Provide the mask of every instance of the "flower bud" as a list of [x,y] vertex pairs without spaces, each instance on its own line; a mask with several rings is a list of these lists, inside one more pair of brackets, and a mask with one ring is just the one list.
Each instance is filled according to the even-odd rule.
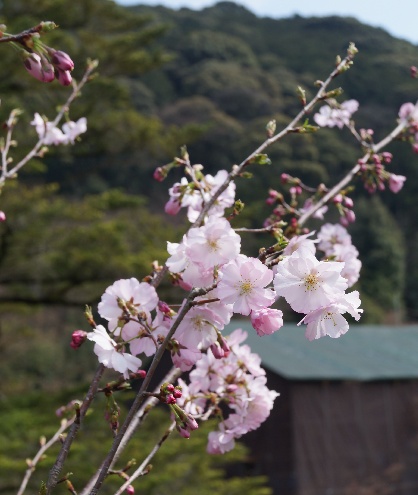
[[71,76],[70,71],[66,70],[65,71],[60,69],[56,67],[55,70],[55,76],[60,84],[64,86],[66,86],[70,85],[72,81],[72,77]]
[[24,61],[24,65],[27,71],[35,78],[43,82],[50,82],[54,80],[55,76],[53,66],[49,62],[42,58],[36,53],[32,53],[27,55]]
[[6,213],[5,215],[4,211],[0,211],[0,222],[2,222],[6,221]]
[[55,68],[59,69],[63,71],[72,71],[74,68],[74,63],[68,54],[62,51],[53,50],[52,54],[51,55],[51,61]]
[[128,487],[126,489],[126,493],[129,495],[134,495],[135,491],[134,487],[132,485],[128,485]]
[[87,338],[87,332],[86,332],[82,330],[75,330],[72,335],[72,339],[70,345],[73,349],[77,349],[84,343]]

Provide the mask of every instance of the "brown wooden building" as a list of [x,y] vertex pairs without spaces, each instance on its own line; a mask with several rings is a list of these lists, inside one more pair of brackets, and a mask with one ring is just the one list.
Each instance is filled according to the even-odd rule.
[[275,495],[418,495],[418,326],[393,327],[353,325],[347,334],[338,339],[323,338],[311,343],[304,338],[304,327],[286,326],[272,336],[258,337],[248,323],[235,322],[230,328],[242,328],[250,334],[247,342],[261,357],[268,376],[268,386],[280,393],[270,417],[260,429],[247,435],[243,440],[250,446],[252,455],[246,471],[268,476]]

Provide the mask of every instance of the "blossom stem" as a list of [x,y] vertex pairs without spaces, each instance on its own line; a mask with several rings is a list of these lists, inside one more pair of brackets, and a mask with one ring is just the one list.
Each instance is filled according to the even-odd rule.
[[321,100],[325,97],[325,90],[329,85],[353,59],[353,55],[349,53],[331,73],[326,80],[322,83],[320,88],[316,94],[308,104],[304,106],[294,118],[282,131],[267,139],[254,151],[238,165],[234,166],[223,184],[218,189],[208,202],[204,205],[201,212],[192,227],[200,226],[208,211],[214,204],[218,198],[227,188],[231,181],[241,174],[245,167],[249,165],[256,155],[260,154],[268,147],[281,139],[288,134],[294,132],[299,121],[310,112],[317,102]]
[[176,421],[173,421],[153,448],[148,455],[140,465],[135,471],[117,491],[114,495],[121,495],[132,482],[139,477],[144,475],[148,473],[147,467],[149,463],[159,450],[163,444],[169,437],[176,425]]
[[99,383],[105,368],[104,364],[100,364],[96,371],[85,398],[81,406],[78,414],[68,433],[55,462],[50,471],[48,481],[47,480],[45,495],[49,495],[58,482],[58,478],[70,450],[71,445],[92,402],[98,390]]
[[27,485],[34,471],[36,466],[41,459],[45,452],[54,444],[59,441],[61,436],[63,432],[73,424],[75,420],[75,416],[68,420],[62,421],[60,427],[50,440],[43,444],[33,459],[30,460],[30,464],[27,470],[17,493],[17,495],[23,495]]

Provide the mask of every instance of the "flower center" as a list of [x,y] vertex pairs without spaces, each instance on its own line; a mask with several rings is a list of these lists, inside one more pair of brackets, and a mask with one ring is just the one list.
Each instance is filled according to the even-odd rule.
[[311,291],[316,290],[319,283],[319,280],[316,274],[309,274],[309,275],[305,277],[305,287],[307,291]]
[[247,295],[251,293],[253,288],[251,282],[248,280],[244,280],[240,285],[240,295]]
[[218,246],[216,240],[208,240],[208,245],[210,249],[210,250],[215,251],[216,251],[218,250]]

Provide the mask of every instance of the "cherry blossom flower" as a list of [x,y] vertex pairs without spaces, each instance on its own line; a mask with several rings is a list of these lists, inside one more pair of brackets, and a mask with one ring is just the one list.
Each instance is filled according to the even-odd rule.
[[95,343],[94,347],[94,351],[97,356],[100,363],[109,368],[112,368],[123,374],[124,378],[129,379],[129,371],[136,372],[141,367],[142,362],[139,358],[135,357],[130,354],[121,352],[118,351],[116,342],[110,337],[106,330],[102,325],[98,325],[93,332],[88,333],[87,338]]
[[140,282],[134,278],[129,279],[122,279],[117,281],[112,285],[108,287],[102,297],[98,307],[99,315],[109,321],[109,328],[112,332],[119,326],[119,319],[123,314],[122,305],[125,305],[130,314],[137,314],[140,312],[148,312],[153,310],[157,305],[159,299],[154,287],[144,282]]
[[347,100],[340,105],[339,108],[334,108],[327,105],[323,106],[319,109],[319,113],[316,113],[313,118],[318,125],[322,127],[339,127],[340,129],[349,124],[352,114],[358,110],[359,105],[358,101],[354,100]]
[[305,323],[307,326],[305,335],[308,340],[313,340],[327,335],[333,338],[337,338],[346,333],[350,327],[347,321],[342,315],[347,312],[358,321],[363,310],[358,308],[361,303],[358,291],[354,291],[344,295],[328,305],[317,309],[306,315],[298,324]]
[[274,287],[277,295],[283,296],[290,305],[294,311],[307,313],[325,305],[333,301],[338,294],[342,294],[347,287],[347,282],[341,275],[344,264],[340,262],[334,262],[318,261],[313,255],[304,253],[303,256],[299,256],[297,251],[291,256],[286,258],[278,264],[274,281]]
[[399,116],[401,120],[403,120],[413,122],[418,122],[418,106],[410,102],[402,104],[399,111]]
[[206,224],[202,227],[190,229],[185,240],[186,248],[186,252],[190,260],[202,267],[205,270],[224,264],[234,259],[240,253],[241,238],[232,228],[229,222],[224,218],[220,218],[210,217]]
[[334,224],[326,223],[321,228],[317,236],[319,241],[318,248],[323,251],[328,255],[333,252],[333,246],[336,244],[351,245],[351,236],[344,227],[338,224]]
[[283,255],[288,256],[297,250],[299,251],[299,253],[305,252],[309,253],[313,255],[315,254],[316,250],[315,244],[319,242],[308,238],[316,233],[313,231],[309,233],[302,235],[292,237],[289,243],[283,251]]
[[394,193],[398,193],[403,187],[406,177],[401,175],[397,175],[392,173],[389,176],[389,189]]
[[264,288],[272,281],[273,276],[273,272],[264,265],[260,260],[253,258],[249,258],[243,255],[239,255],[235,260],[222,267],[220,274],[221,279],[218,284],[217,291],[218,295],[222,302],[233,304],[233,312],[245,315],[249,315],[252,310],[257,310],[269,306],[274,302],[275,296],[273,290]]
[[30,125],[34,125],[39,138],[39,139],[43,139],[43,143],[48,146],[51,145],[62,145],[73,144],[76,138],[87,130],[87,123],[86,118],[82,117],[76,122],[71,121],[64,123],[61,130],[58,128],[51,122],[45,120],[37,113],[35,113],[34,118]]

